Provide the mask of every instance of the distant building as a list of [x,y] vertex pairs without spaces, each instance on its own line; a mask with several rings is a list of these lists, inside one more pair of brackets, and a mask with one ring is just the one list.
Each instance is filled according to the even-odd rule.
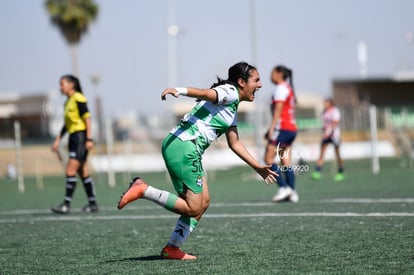
[[343,114],[342,126],[346,129],[367,129],[369,126],[369,118],[368,107],[374,104],[378,109],[378,127],[382,128],[386,128],[391,125],[414,126],[414,72],[403,72],[396,74],[392,77],[349,79],[335,79],[332,84],[333,92],[333,99]]
[[336,104],[340,107],[354,107],[372,105],[379,107],[406,106],[414,106],[414,74],[412,75],[407,74],[398,74],[391,78],[374,78],[352,79],[335,79],[332,84],[333,88],[333,97]]
[[[61,130],[63,123],[64,104],[67,97],[62,96],[57,90],[48,92],[40,92],[36,94],[2,93],[0,93],[0,139],[9,139],[14,137],[14,121],[19,121],[21,128],[21,135],[23,139],[42,140],[56,136]],[[92,114],[92,125],[93,135],[96,139],[98,135],[98,126],[94,114]]]
[[22,138],[46,138],[50,137],[50,121],[45,108],[48,101],[48,94],[42,93],[34,95],[20,95],[15,93],[13,94],[0,94],[0,138],[12,138],[14,135],[14,129],[13,127],[14,121],[20,121],[21,129]]
[[322,125],[321,116],[323,109],[323,102],[324,98],[321,94],[313,93],[299,92],[297,95],[297,103],[295,112],[296,120],[297,125],[299,130],[306,130],[321,129]]

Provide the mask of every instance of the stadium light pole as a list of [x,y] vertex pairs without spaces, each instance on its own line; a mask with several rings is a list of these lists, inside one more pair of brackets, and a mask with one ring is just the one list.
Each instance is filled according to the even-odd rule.
[[113,164],[113,150],[114,142],[112,126],[112,120],[108,117],[105,121],[107,149],[107,167],[108,185],[111,187],[115,187],[116,183],[115,178],[115,174]]
[[378,154],[378,150],[377,123],[377,113],[376,106],[372,105],[369,108],[370,127],[371,143],[371,150],[372,166],[372,170],[373,174],[378,174],[380,170],[379,158]]
[[176,24],[176,7],[175,0],[168,0],[167,5],[167,21],[168,27],[167,31],[168,37],[167,45],[168,49],[168,87],[176,87],[177,85],[177,36],[179,32],[179,28]]
[[[103,154],[103,150],[102,149],[103,143],[106,138],[106,127],[104,119],[103,112],[102,99],[100,93],[99,95],[98,87],[101,81],[101,77],[98,73],[94,73],[90,75],[90,80],[94,88],[95,110],[98,131],[97,132],[96,142],[95,146],[97,155],[99,155]],[[97,172],[99,182],[103,182],[104,181],[102,172]],[[108,176],[108,179],[112,177]]]
[[[256,0],[249,0],[250,20],[250,37],[251,59],[251,63],[257,66],[258,59],[257,55],[257,35],[256,4]],[[262,142],[261,128],[262,124],[262,114],[261,101],[259,96],[255,101],[254,128],[254,137],[257,156],[255,157],[260,158],[260,150]]]
[[250,21],[251,41],[251,53],[252,63],[254,63],[256,65],[255,63],[257,62],[257,37],[256,18],[256,0],[250,0]]
[[360,41],[357,45],[357,57],[359,65],[360,75],[361,78],[365,78],[367,77],[368,69],[368,52],[366,43],[364,41]]
[[98,73],[94,73],[90,75],[90,80],[94,88],[95,104],[95,111],[98,128],[97,135],[97,143],[100,143],[103,139],[104,134],[103,133],[104,124],[103,120],[102,103],[101,97],[99,94],[98,89],[101,79],[100,75]]
[[14,127],[15,141],[16,161],[17,172],[18,188],[19,192],[24,193],[25,189],[23,171],[23,163],[22,152],[21,133],[21,129],[19,121],[14,121]]

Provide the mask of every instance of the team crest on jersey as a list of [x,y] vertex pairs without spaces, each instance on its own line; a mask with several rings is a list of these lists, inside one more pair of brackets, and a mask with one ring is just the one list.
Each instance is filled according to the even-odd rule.
[[197,181],[197,185],[201,187],[203,183],[203,181],[202,177],[198,176]]
[[224,97],[222,100],[223,103],[226,103],[227,101],[227,97]]

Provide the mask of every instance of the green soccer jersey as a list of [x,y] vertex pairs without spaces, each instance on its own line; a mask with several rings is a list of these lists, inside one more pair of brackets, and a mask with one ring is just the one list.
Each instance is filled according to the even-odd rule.
[[202,154],[214,141],[231,127],[237,125],[237,111],[240,100],[239,99],[239,90],[233,85],[225,84],[215,87],[214,89],[217,93],[217,102],[201,101],[188,113],[184,116],[179,125],[173,128],[170,133],[176,136],[183,141],[195,140],[198,151]]

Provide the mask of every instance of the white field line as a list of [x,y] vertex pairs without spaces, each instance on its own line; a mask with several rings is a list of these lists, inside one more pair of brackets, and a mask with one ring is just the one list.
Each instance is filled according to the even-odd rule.
[[330,199],[321,201],[321,202],[326,203],[356,203],[354,204],[361,203],[368,203],[366,204],[375,203],[414,203],[414,198],[380,198],[376,199],[362,198],[339,198],[335,199]]
[[[275,206],[275,203],[269,202],[241,202],[239,203],[214,203],[210,204],[209,208],[214,208],[235,207],[256,207],[271,206]],[[0,211],[0,215],[20,215],[41,214],[47,214],[51,213],[50,209],[22,209],[18,210]],[[132,210],[150,210],[161,209],[161,207],[154,204],[154,205],[150,206],[146,205],[142,206],[130,205],[121,211]],[[105,211],[119,211],[114,204],[114,207],[100,207],[100,210]],[[74,213],[81,212],[81,209],[72,209]]]
[[[368,199],[360,198],[362,199],[350,198],[339,198],[337,199],[330,199],[313,202],[307,202],[310,203],[350,203],[348,204],[356,203],[354,204],[363,203],[371,204],[394,203],[414,203],[414,198],[390,198]],[[275,204],[271,202],[239,202],[231,203],[233,202],[225,203],[212,203],[209,208],[239,207],[254,207],[275,206]],[[49,214],[51,210],[47,209],[21,209],[17,210],[0,211],[0,215],[21,215],[44,214]],[[146,205],[142,206],[131,205],[121,211],[132,210],[148,210],[159,209],[160,207],[156,205],[150,206]],[[105,211],[120,211],[115,207],[101,207],[100,210]],[[75,208],[73,212],[80,212],[81,210]]]
[[[261,213],[239,214],[231,214],[227,213],[219,214],[207,214],[203,216],[206,218],[216,218],[220,219],[225,218],[259,218],[282,217],[414,217],[414,212],[395,212],[385,213],[375,212],[371,213],[337,212],[304,212],[302,213]],[[57,215],[42,217],[30,217],[6,219],[0,219],[0,224],[20,223],[27,222],[34,223],[32,222],[57,221],[91,221],[114,220],[138,220],[161,219],[175,219],[179,216],[172,214],[167,214],[163,215],[119,215],[97,216],[55,216]]]
[[[358,204],[362,203],[371,204],[394,203],[414,203],[414,198],[380,198],[376,199],[358,198],[360,199],[352,198],[338,198],[336,199],[330,199],[306,203],[339,203]],[[233,203],[214,203],[210,204],[209,208],[241,207],[265,207],[274,206],[277,204],[270,202],[237,202]],[[48,214],[52,212],[48,209],[22,209],[18,210],[0,211],[0,215],[21,215],[44,214]],[[142,206],[131,205],[121,211],[132,210],[149,210],[160,209],[160,207],[156,205],[150,206],[146,205]],[[116,205],[113,207],[101,207],[100,210],[105,211],[117,211]],[[79,209],[73,209],[74,213],[82,211]]]

